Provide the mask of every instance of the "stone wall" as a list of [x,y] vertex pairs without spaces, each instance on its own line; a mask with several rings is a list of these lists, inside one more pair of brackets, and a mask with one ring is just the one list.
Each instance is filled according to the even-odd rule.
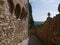
[[35,35],[39,37],[41,41],[45,43],[47,45],[60,45],[60,14],[58,14],[53,18],[48,19],[50,20],[45,21],[45,23],[40,27],[36,27],[36,29],[32,29],[30,32]]
[[43,25],[40,25],[40,26],[33,29],[32,28],[30,32],[35,35],[39,37],[41,41],[45,43],[47,45],[60,45],[60,3],[58,7],[59,14],[58,14],[52,18],[50,17],[50,13],[48,11],[48,17],[46,21],[45,21]]
[[28,9],[28,2],[29,4],[28,0],[0,0],[0,45],[18,45],[18,43],[20,43],[23,39],[27,38],[28,34],[28,14],[29,16]]

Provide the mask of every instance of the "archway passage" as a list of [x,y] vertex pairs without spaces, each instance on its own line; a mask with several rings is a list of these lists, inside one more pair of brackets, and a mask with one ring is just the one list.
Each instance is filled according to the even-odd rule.
[[21,14],[21,8],[19,4],[17,4],[15,9],[15,13],[17,20]]
[[7,0],[9,5],[9,9],[12,15],[14,8],[14,4],[12,0]]

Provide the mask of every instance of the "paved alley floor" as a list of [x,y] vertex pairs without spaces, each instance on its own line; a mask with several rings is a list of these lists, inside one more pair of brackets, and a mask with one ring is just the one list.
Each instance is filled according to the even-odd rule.
[[41,41],[40,43],[40,41],[36,36],[32,35],[30,36],[26,39],[24,40],[19,44],[17,45],[43,45]]

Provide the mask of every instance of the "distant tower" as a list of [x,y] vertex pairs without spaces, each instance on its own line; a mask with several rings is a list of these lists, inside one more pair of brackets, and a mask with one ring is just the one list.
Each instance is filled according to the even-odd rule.
[[50,12],[48,12],[48,17],[50,17]]
[[60,5],[59,3],[58,8],[59,14],[60,12]]

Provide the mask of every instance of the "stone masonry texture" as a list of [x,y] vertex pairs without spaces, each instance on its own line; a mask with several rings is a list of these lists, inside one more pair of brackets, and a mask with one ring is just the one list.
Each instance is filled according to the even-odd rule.
[[0,0],[0,45],[18,45],[18,43],[19,43],[26,38],[27,38],[28,34],[28,14],[29,16],[28,9],[28,2],[29,4],[28,0]]

